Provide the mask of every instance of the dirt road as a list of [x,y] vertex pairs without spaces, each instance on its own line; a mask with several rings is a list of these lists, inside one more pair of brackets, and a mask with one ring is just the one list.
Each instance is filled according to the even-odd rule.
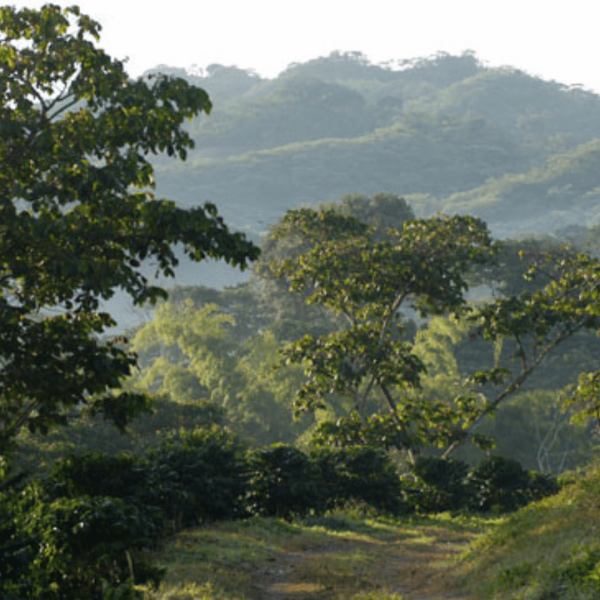
[[342,537],[317,547],[275,555],[255,572],[254,592],[256,600],[320,600],[349,599],[369,594],[381,593],[394,594],[403,600],[448,600],[468,599],[467,595],[454,588],[450,571],[452,560],[472,538],[473,534],[449,531],[445,529],[419,538],[409,536],[398,539],[384,539],[356,540]]

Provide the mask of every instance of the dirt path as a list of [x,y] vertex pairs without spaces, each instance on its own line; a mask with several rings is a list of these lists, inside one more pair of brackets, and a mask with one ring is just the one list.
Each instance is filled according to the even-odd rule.
[[358,540],[341,538],[313,548],[276,555],[256,571],[253,588],[255,600],[318,600],[349,599],[358,593],[387,592],[401,595],[404,600],[448,600],[468,599],[467,595],[451,589],[448,562],[461,551],[472,536],[463,532],[459,533],[444,531],[437,536],[414,539],[409,537],[395,540]]

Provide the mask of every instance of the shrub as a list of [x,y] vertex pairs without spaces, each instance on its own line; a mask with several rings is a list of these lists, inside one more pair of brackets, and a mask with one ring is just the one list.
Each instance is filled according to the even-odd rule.
[[412,467],[410,475],[404,478],[404,492],[406,501],[411,510],[424,513],[439,512],[469,508],[473,500],[472,488],[467,482],[468,466],[465,462],[458,460],[433,456],[420,456]]
[[561,488],[557,477],[551,474],[534,471],[530,471],[529,474],[530,478],[529,491],[529,496],[530,500],[538,500],[555,494],[559,492]]
[[276,444],[252,451],[248,454],[249,488],[247,500],[249,510],[253,515],[273,516],[289,519],[293,516],[303,516],[312,511],[319,512],[322,508],[321,495],[318,488],[318,472],[306,454],[294,446],[282,444]]
[[0,584],[0,598],[36,599],[99,598],[108,587],[127,587],[133,591],[132,584],[147,584],[157,587],[165,571],[151,564],[144,558],[143,551],[157,535],[145,514],[136,507],[116,498],[98,497],[61,498],[48,502],[40,490],[33,484],[25,492],[22,498],[11,503],[15,542],[23,544],[20,552],[12,554],[12,559],[20,558],[21,568],[16,577],[14,572]]
[[124,455],[112,456],[96,452],[79,455],[72,455],[56,463],[53,467],[49,477],[45,481],[44,486],[47,492],[54,498],[80,496],[86,495],[91,497],[104,496],[119,498],[135,503],[148,500],[148,493],[151,489],[149,480],[150,474],[147,462],[135,457]]
[[513,511],[527,504],[531,500],[530,491],[531,480],[529,474],[518,461],[500,456],[491,456],[484,460],[471,471],[468,478],[473,488],[474,498],[473,507],[477,510],[484,512],[492,511],[503,512]]
[[471,509],[483,512],[493,511],[504,512],[512,511],[530,502],[553,494],[559,491],[560,487],[555,476],[533,471],[527,472],[517,461],[499,456],[493,456],[485,459],[469,471],[468,465],[463,461],[432,456],[423,456],[418,458],[407,476],[403,477],[403,492],[406,504],[412,511],[422,513],[441,512],[451,510]]
[[152,530],[157,541],[164,533],[168,516],[168,507],[173,498],[182,493],[176,482],[172,482],[167,497],[164,492],[166,482],[158,480],[159,475],[147,460],[125,455],[112,456],[94,452],[76,456],[72,455],[54,465],[50,476],[40,483],[48,501],[64,497],[69,498],[81,496],[118,498],[129,505],[135,506],[148,521],[148,531]]
[[152,478],[156,486],[154,493],[160,495],[162,507],[168,517],[174,520],[176,527],[194,525],[205,520],[235,519],[245,515],[244,498],[246,491],[246,466],[242,447],[236,439],[227,431],[216,426],[210,429],[195,429],[191,431],[180,430],[178,434],[171,436],[160,448],[150,451],[148,456]]
[[388,453],[380,449],[367,446],[350,446],[343,448],[321,448],[311,451],[311,458],[318,469],[320,480],[319,487],[321,491],[323,504],[327,508],[339,507],[350,501],[361,501],[381,511],[398,514],[404,510],[401,500],[401,482]]

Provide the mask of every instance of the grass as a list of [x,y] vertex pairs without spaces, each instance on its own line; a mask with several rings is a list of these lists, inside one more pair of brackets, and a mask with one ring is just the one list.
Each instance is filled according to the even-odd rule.
[[159,591],[149,596],[155,600],[236,600],[257,598],[268,589],[272,592],[301,594],[308,598],[368,600],[400,600],[409,582],[419,586],[432,584],[434,573],[447,575],[450,557],[459,553],[469,541],[490,525],[485,519],[444,515],[428,518],[395,519],[362,515],[356,512],[346,511],[296,521],[292,523],[270,518],[255,518],[244,521],[218,523],[183,532],[169,541],[157,558],[167,569],[167,575]]
[[595,467],[584,477],[565,487],[558,495],[533,504],[519,511],[474,543],[462,561],[462,582],[477,598],[542,600],[548,598],[591,600],[600,598],[600,467]]
[[246,521],[220,523],[184,532],[170,540],[158,558],[169,570],[160,590],[151,597],[157,600],[236,600],[260,598],[267,591],[314,599],[397,600],[416,594],[441,599],[459,591],[460,597],[481,600],[539,600],[553,598],[563,600],[592,600],[600,598],[600,470],[599,466],[576,478],[557,495],[530,505],[509,516],[489,518],[444,514],[423,518],[394,519],[348,511],[308,518],[291,523],[275,519],[250,519]]

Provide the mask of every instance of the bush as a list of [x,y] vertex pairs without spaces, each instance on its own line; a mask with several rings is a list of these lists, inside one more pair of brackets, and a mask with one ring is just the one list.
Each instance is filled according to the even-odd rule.
[[236,439],[227,431],[216,426],[210,429],[181,430],[178,434],[171,437],[159,448],[148,453],[149,465],[156,488],[153,493],[161,496],[161,506],[168,518],[172,519],[177,527],[195,525],[206,520],[236,519],[245,515],[244,502],[247,487],[245,471],[246,467],[242,448]]
[[352,501],[361,501],[378,510],[394,514],[398,514],[404,510],[401,500],[401,482],[388,453],[380,449],[367,446],[350,446],[345,448],[334,449],[330,448],[319,448],[311,452],[311,458],[319,472],[320,478],[319,488],[322,495],[322,502],[326,508],[330,509],[338,507]]
[[551,474],[534,471],[530,471],[529,474],[530,478],[529,493],[530,500],[538,500],[558,493],[561,488],[557,477]]
[[159,475],[147,460],[125,455],[112,456],[95,452],[77,456],[73,455],[55,464],[49,477],[42,481],[41,485],[48,501],[64,497],[69,498],[81,496],[117,498],[137,508],[148,521],[148,531],[153,530],[156,540],[161,538],[167,525],[168,507],[175,496],[182,494],[176,482],[172,482],[168,495],[164,494],[165,482],[158,479]]
[[72,455],[56,463],[44,484],[47,493],[54,498],[80,496],[106,496],[118,498],[137,504],[148,500],[148,492],[152,490],[149,479],[150,473],[147,462],[135,457],[124,455],[112,456],[96,452],[79,455]]
[[216,428],[209,430],[181,431],[144,459],[125,456],[110,456],[94,453],[70,457],[54,467],[51,476],[41,482],[32,484],[20,494],[0,493],[0,599],[5,600],[19,598],[135,598],[138,594],[133,587],[138,584],[158,585],[163,571],[145,561],[143,550],[153,546],[164,535],[166,518],[178,527],[195,524],[204,519],[233,518],[244,514],[243,500],[246,490],[243,454],[236,441],[225,431]]
[[275,444],[270,446],[252,451],[248,453],[249,487],[247,500],[249,512],[255,515],[281,517],[289,520],[294,516],[303,516],[312,511],[319,512],[322,508],[322,502],[318,487],[318,472],[306,454],[292,445]]
[[530,491],[531,483],[529,474],[518,461],[500,456],[491,456],[484,460],[471,471],[468,479],[473,488],[474,498],[473,507],[477,510],[484,512],[494,511],[499,512],[508,512],[513,511],[527,504],[531,499]]
[[468,471],[468,466],[465,462],[458,460],[433,456],[420,456],[412,467],[410,475],[404,478],[404,491],[406,502],[413,512],[430,513],[469,508],[473,501],[472,487],[466,482]]
[[560,487],[554,476],[533,471],[527,472],[517,461],[499,456],[493,456],[485,459],[469,471],[468,465],[463,461],[432,456],[423,456],[418,458],[407,476],[403,477],[403,492],[406,504],[413,512],[426,513],[468,509],[484,512],[509,512],[521,507],[534,500],[540,499],[558,492]]
[[[21,544],[20,550],[7,557],[5,544],[0,570],[9,570],[9,578],[2,577],[0,585],[0,597],[29,599],[101,598],[108,587],[126,587],[133,591],[133,584],[147,584],[157,587],[165,571],[148,563],[142,552],[156,536],[156,531],[139,509],[116,498],[94,497],[61,498],[51,501],[44,500],[43,493],[32,484],[19,500],[13,500],[11,506],[14,529],[12,535],[14,544]],[[19,559],[20,568],[17,573],[10,571],[10,560]]]

